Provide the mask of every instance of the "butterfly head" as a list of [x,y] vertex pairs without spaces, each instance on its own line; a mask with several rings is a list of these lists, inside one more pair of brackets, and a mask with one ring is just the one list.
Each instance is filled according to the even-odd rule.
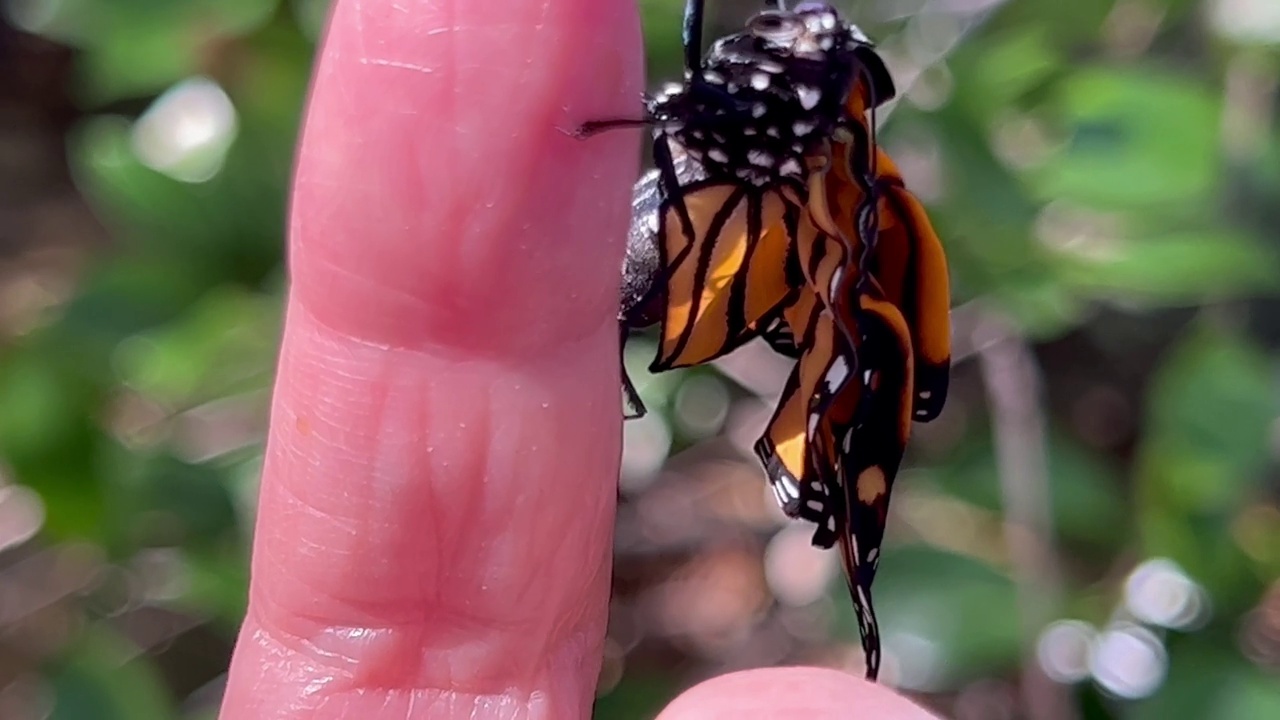
[[754,15],[740,32],[718,39],[710,48],[697,75],[669,85],[649,101],[649,115],[656,120],[656,132],[686,152],[712,176],[721,176],[764,187],[788,180],[804,180],[809,166],[805,160],[821,150],[838,124],[845,119],[847,99],[859,74],[869,62],[884,67],[863,32],[843,19],[834,8],[822,3],[806,2],[791,10],[769,10]]

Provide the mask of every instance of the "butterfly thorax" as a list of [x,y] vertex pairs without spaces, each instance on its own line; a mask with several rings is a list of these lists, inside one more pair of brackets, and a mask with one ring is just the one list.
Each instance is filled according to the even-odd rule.
[[671,84],[649,101],[649,113],[660,135],[704,167],[708,178],[722,177],[763,187],[788,180],[803,180],[807,173],[806,158],[822,150],[838,124],[846,118],[846,103],[859,64],[859,49],[870,46],[865,36],[828,6],[810,3],[791,11],[767,11],[752,17],[744,31],[721,39],[709,49],[699,78],[687,78],[684,84]]

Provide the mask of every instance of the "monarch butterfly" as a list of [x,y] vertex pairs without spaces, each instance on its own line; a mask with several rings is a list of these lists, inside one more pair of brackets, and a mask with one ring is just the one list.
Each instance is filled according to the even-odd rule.
[[[914,420],[933,420],[945,400],[949,367],[949,296],[945,255],[919,203],[904,187],[895,167],[874,143],[874,109],[895,95],[887,69],[865,36],[826,5],[807,2],[791,11],[765,11],[750,19],[745,31],[714,42],[704,63],[698,56],[702,0],[686,4],[686,84],[669,86],[648,102],[644,120],[608,120],[585,124],[580,134],[629,125],[653,125],[655,169],[636,183],[619,315],[624,343],[628,330],[661,322],[661,341],[653,372],[705,363],[758,336],[797,362],[771,420],[754,448],[785,514],[817,523],[813,544],[827,549],[838,543],[867,659],[867,677],[876,678],[880,662],[879,633],[870,594],[886,523],[889,494]],[[644,410],[624,370],[624,392],[638,415]]]
[[[646,102],[646,117],[587,122],[577,131],[581,138],[613,127],[654,126],[653,156],[657,167],[637,183],[633,197],[633,224],[628,243],[620,317],[625,338],[628,329],[661,323],[659,352],[650,369],[655,372],[705,363],[730,352],[777,322],[778,315],[802,283],[793,267],[795,229],[804,203],[811,158],[827,154],[830,136],[845,117],[845,99],[860,78],[880,103],[894,95],[886,67],[865,35],[826,4],[804,3],[792,11],[764,11],[749,19],[744,30],[714,42],[704,60],[700,57],[702,0],[688,0],[685,18],[686,84],[670,84]],[[642,404],[624,372],[624,394],[637,415],[644,413]],[[777,349],[793,344],[783,331],[765,332]]]

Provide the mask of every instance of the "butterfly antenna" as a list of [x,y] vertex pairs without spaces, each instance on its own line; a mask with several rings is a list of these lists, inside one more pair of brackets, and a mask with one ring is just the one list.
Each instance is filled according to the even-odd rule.
[[692,82],[698,82],[701,77],[702,39],[704,4],[705,0],[686,0],[684,14],[682,36],[684,48],[685,70]]

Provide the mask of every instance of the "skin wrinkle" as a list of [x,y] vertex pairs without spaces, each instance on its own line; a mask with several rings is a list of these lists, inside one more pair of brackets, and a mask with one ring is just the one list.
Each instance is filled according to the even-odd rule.
[[[350,657],[320,652],[303,639],[278,630],[274,632],[269,624],[269,618],[263,616],[260,611],[261,606],[250,604],[248,620],[256,621],[255,635],[262,646],[272,648],[274,656],[283,662],[288,659],[305,658],[304,664],[309,666],[320,665],[326,668],[324,685],[353,680],[355,676],[350,667],[354,662]],[[288,649],[291,653],[281,652]]]
[[[363,0],[352,0],[351,4],[352,10],[352,22],[355,32],[354,36],[357,54],[357,60],[363,63],[367,56],[367,52],[365,46],[365,34],[364,19],[366,15],[363,5]],[[341,86],[340,82],[332,84]],[[335,13],[331,12],[331,18]],[[337,7],[344,7],[340,5]]]
[[[469,362],[490,362],[500,364],[493,369],[500,375],[512,366],[518,369],[530,353],[539,354],[559,352],[564,344],[574,344],[599,333],[605,328],[615,329],[617,321],[613,312],[604,315],[596,326],[586,326],[576,333],[567,336],[558,344],[541,344],[529,347],[522,347],[518,353],[513,353],[510,348],[481,346],[461,347],[453,343],[433,342],[428,340],[410,345],[389,344],[375,341],[363,336],[350,334],[343,328],[327,323],[324,319],[309,311],[304,303],[299,303],[291,312],[305,312],[311,321],[344,338],[342,348],[349,351],[351,344],[363,345],[373,349],[402,351],[453,362],[460,365]],[[382,291],[401,299],[425,307],[420,299],[401,291],[394,291],[366,280],[347,270],[327,262],[340,274],[350,277],[373,290]],[[544,319],[538,318],[528,323],[529,327],[540,330],[531,334],[546,337],[552,330]],[[573,305],[605,306],[609,303],[578,296],[574,290]],[[617,293],[616,287],[606,295],[610,304]],[[512,361],[513,355],[520,361]]]
[[[522,449],[506,457],[497,459],[492,469],[496,477],[511,477],[518,478],[526,474],[535,476],[555,474],[552,468],[543,469],[537,466],[538,459],[528,457],[527,448],[533,444],[529,441],[531,419],[525,417],[525,423],[516,422],[498,423],[505,435],[509,433],[513,442],[511,446]],[[513,523],[519,523],[529,515],[520,509],[526,491],[534,494],[528,503],[534,507],[548,507],[546,493],[556,485],[554,479],[548,486],[534,484],[531,488],[517,480],[521,495],[498,493],[497,500],[504,503],[500,515],[511,518]],[[511,591],[515,597],[530,597],[530,586],[539,583],[540,572],[512,573],[510,568],[518,566],[519,560],[504,560],[491,562],[486,567],[486,583],[492,575],[499,577],[506,575],[524,576],[524,582],[516,585]],[[489,414],[501,417],[509,416],[499,395],[492,387],[487,395]],[[552,558],[558,556],[565,534],[555,534],[549,539],[552,544],[547,555]],[[518,557],[522,549],[513,542],[510,548]],[[540,608],[529,608],[529,614],[538,615]],[[514,528],[513,536],[519,537],[521,528]],[[500,391],[511,392],[505,388]]]
[[[562,354],[525,365],[518,382],[496,384],[486,362],[449,370],[466,384],[478,383],[491,400],[459,407],[446,395],[427,392],[423,405],[419,391],[388,381],[383,372],[365,372],[363,355],[380,358],[387,353],[357,348],[337,364],[315,359],[333,355],[322,328],[313,341],[284,356],[285,375],[309,388],[308,398],[326,398],[328,383],[336,380],[358,404],[279,405],[272,445],[293,456],[320,453],[357,463],[357,448],[373,442],[373,456],[382,461],[367,469],[368,479],[348,486],[369,499],[355,502],[314,490],[307,478],[313,463],[288,463],[294,472],[277,473],[278,483],[263,490],[290,515],[324,519],[336,512],[342,526],[352,521],[378,544],[377,536],[422,524],[418,508],[449,508],[452,524],[436,528],[444,561],[429,574],[369,562],[369,554],[343,545],[331,535],[323,545],[294,530],[276,538],[265,530],[260,539],[288,547],[294,564],[306,556],[323,565],[324,575],[343,574],[345,563],[359,563],[362,576],[399,575],[399,599],[371,607],[365,582],[344,583],[322,580],[319,587],[307,587],[312,568],[299,575],[287,563],[270,572],[304,595],[317,614],[312,619],[296,615],[279,630],[307,640],[296,649],[313,655],[366,657],[364,672],[351,683],[412,684],[412,678],[448,673],[456,683],[465,674],[482,683],[505,673],[529,677],[539,664],[536,654],[522,658],[492,652],[514,638],[552,648],[590,625],[592,633],[603,634],[603,619],[584,610],[584,598],[602,599],[608,585],[599,581],[606,559],[599,553],[584,578],[580,564],[582,547],[604,548],[608,523],[567,523],[570,532],[548,533],[541,529],[562,514],[607,514],[611,492],[604,486],[581,497],[585,504],[565,506],[559,495],[583,479],[537,480],[562,471],[555,453],[530,454],[528,447],[554,445],[565,415],[578,425],[592,420],[547,383],[572,382],[580,362],[607,364],[612,343],[593,338],[590,352],[569,346]],[[324,617],[351,617],[360,614],[404,620],[383,631],[360,634],[350,626],[324,625]],[[584,478],[606,474],[621,452],[617,444],[583,452]],[[527,420],[547,413],[514,413],[515,421],[492,418],[494,412],[510,413],[513,404],[541,409],[543,399],[562,396],[550,409],[552,423]],[[489,532],[466,518],[502,517],[512,524],[503,537],[482,542],[474,533]],[[417,476],[432,478],[410,503],[385,488]],[[368,431],[355,431],[310,408],[367,418]],[[528,563],[529,537],[546,537],[542,563]],[[438,374],[425,372],[426,387],[458,385]],[[423,646],[440,650],[414,664],[403,662]],[[459,627],[454,618],[479,616],[482,629]],[[254,586],[276,606],[287,604],[266,586]],[[306,437],[297,432],[297,417],[313,417]],[[326,595],[320,588],[350,588],[349,596]],[[554,514],[521,512],[523,506],[554,509]],[[481,479],[456,487],[446,479],[453,477]],[[542,574],[570,580],[548,585]],[[360,392],[361,382],[373,384],[375,392]],[[369,508],[363,517],[351,515],[352,508]],[[469,598],[465,607],[453,605],[459,595]],[[435,453],[422,452],[424,443],[439,447]],[[406,549],[390,553],[398,558],[414,554]],[[306,322],[306,313],[294,313],[295,322]],[[512,607],[511,596],[529,599]],[[435,584],[453,580],[447,592]],[[489,569],[477,578],[475,568]]]
[[[324,650],[307,638],[315,636],[332,635],[339,637],[354,637],[363,632],[384,631],[390,633],[422,627],[429,624],[446,625],[456,629],[459,633],[481,635],[486,631],[499,635],[516,635],[527,631],[527,623],[515,621],[500,622],[488,617],[468,613],[455,607],[423,608],[425,620],[403,620],[393,625],[385,624],[384,618],[396,616],[395,608],[381,608],[362,603],[350,606],[349,615],[354,620],[366,619],[364,625],[334,626],[325,618],[296,611],[292,613],[295,621],[291,630],[280,629],[281,636],[295,639],[310,651],[329,657],[339,657],[337,653]],[[279,605],[264,591],[255,589],[254,598],[257,606],[270,608]],[[549,636],[573,635],[580,622],[566,622],[561,623],[571,629],[550,632]],[[311,592],[323,592],[319,589],[307,587]]]
[[[463,537],[457,540],[459,541],[453,547],[461,547],[474,546],[476,543],[468,541],[468,538]],[[463,516],[471,515],[472,510],[468,507],[463,507],[462,511],[452,515]],[[497,430],[493,433],[486,433],[482,429],[479,436],[483,437],[491,435],[497,438],[501,434],[500,430]],[[489,477],[488,470],[483,473],[465,473],[473,477]],[[503,475],[512,475],[516,473],[509,473],[505,470],[498,470],[497,473],[498,477],[503,477]],[[442,503],[429,503],[428,507],[432,509],[435,507],[443,507]],[[542,501],[541,498],[529,498],[530,502],[538,503],[539,506]],[[428,420],[425,424],[439,424],[432,420]],[[511,510],[503,509],[503,514],[511,514]],[[526,444],[523,442],[517,442],[518,447]],[[454,574],[448,572],[443,574],[447,577]],[[531,582],[536,582],[536,578],[530,577]],[[559,539],[567,539],[566,537],[558,536]],[[498,569],[499,573],[507,569]],[[472,497],[469,495],[462,495],[462,497]],[[500,501],[505,496],[499,496]],[[520,594],[524,594],[524,590],[523,588]],[[559,554],[553,552],[553,556]],[[516,465],[520,464],[519,460]],[[465,567],[462,571],[466,571]]]
[[[538,698],[537,704],[552,705],[551,695],[537,690],[525,696],[511,686],[498,693],[477,692],[451,684],[448,692],[432,686],[381,685],[364,679],[361,672],[351,672],[350,667],[363,668],[351,658],[332,657],[312,651],[301,654],[332,672],[322,673],[328,680],[308,686],[303,697],[319,699],[321,703],[315,708],[320,709],[351,695],[363,695],[384,690],[384,702],[400,697],[409,698],[411,704],[424,697],[448,703],[470,699],[472,703],[492,708],[492,702],[516,710],[535,707],[534,696]],[[585,657],[595,657],[595,651],[580,632],[569,637],[545,656],[550,660],[534,673],[540,681],[532,683],[532,687],[544,687],[550,677],[566,677],[568,673],[557,673],[550,669],[556,665],[581,665]],[[292,643],[273,633],[261,621],[261,616],[255,616],[260,620],[256,639],[265,646],[294,647]],[[579,687],[560,695],[576,695],[579,703],[590,704],[589,688]],[[563,715],[530,713],[530,717],[556,718]],[[295,638],[293,642],[302,642],[302,647],[311,649],[306,643]],[[276,656],[282,659],[291,656],[276,652]],[[343,661],[345,665],[333,664],[334,660]]]
[[[392,299],[397,302],[412,306],[424,314],[428,311],[427,303],[422,297],[401,288],[389,287],[353,271],[323,256],[315,261],[320,263],[327,271],[343,278],[354,285],[360,286],[372,295],[382,294],[381,302]],[[369,344],[378,347],[387,348],[387,344],[364,341]],[[362,339],[354,336],[338,328],[334,328],[339,332],[355,339]]]
[[[346,635],[344,647],[355,649],[360,648],[359,652],[344,653],[326,650],[310,638],[301,636],[272,624],[270,616],[262,613],[262,609],[271,605],[265,598],[255,597],[256,602],[251,606],[251,614],[256,619],[259,629],[272,643],[313,661],[329,670],[336,676],[331,684],[339,688],[380,689],[413,689],[433,686],[404,682],[379,680],[400,674],[387,672],[392,664],[399,664],[405,654],[386,650],[402,641],[421,647],[418,635],[423,628],[337,628],[326,626],[315,632],[315,636]],[[557,649],[574,657],[579,657],[584,649],[583,634],[576,631],[548,649],[543,658],[558,657]],[[461,625],[469,623],[477,629],[498,633],[510,631],[478,618],[460,622],[457,617],[435,617],[436,622]],[[439,684],[445,687],[458,687],[465,692],[472,692],[471,683],[451,676]],[[531,664],[527,677],[532,677],[541,671],[538,666],[546,664],[541,659]],[[484,642],[473,641],[472,645],[486,654],[490,651]],[[382,642],[382,637],[389,634],[398,636],[392,645]],[[381,648],[383,652],[369,652],[369,648]]]
[[[442,520],[439,532],[437,578],[442,583],[459,586],[475,575],[474,569],[486,567],[488,549],[485,542],[485,528],[471,519],[481,517],[490,517],[494,510],[488,496],[487,480],[495,445],[488,433],[489,424],[488,413],[483,412],[470,419],[468,431],[480,441],[473,445],[474,451],[466,456],[468,462],[462,470],[455,466],[448,471],[461,477],[476,479],[457,488],[432,488],[436,501],[429,505],[438,508],[452,508],[451,512],[436,515]],[[439,416],[444,395],[436,395],[434,416]],[[441,458],[446,453],[432,453],[431,464],[449,462]],[[445,467],[433,467],[440,475],[444,475]],[[439,595],[439,587],[433,593]]]
[[411,63],[407,63],[383,59],[372,58],[363,60],[363,63],[371,65],[382,66],[390,68],[406,70],[429,74],[435,72],[435,68],[420,66]]
[[[569,598],[578,597],[584,599],[584,607],[579,611],[585,613],[590,607],[590,602],[596,602],[599,598],[593,598],[589,588],[595,587],[608,586],[608,582],[602,582],[601,574],[612,570],[612,550],[609,543],[612,533],[612,523],[609,528],[610,538],[597,537],[577,538],[568,533],[563,533],[553,538],[554,543],[546,557],[554,560],[565,556],[576,557],[576,550],[580,547],[599,547],[606,548],[607,552],[602,551],[593,566],[592,574],[584,578],[580,586],[562,588],[563,594]],[[532,595],[536,596],[534,585],[542,580],[538,575],[529,575],[527,586],[521,588],[520,597]],[[602,514],[608,510],[604,508],[592,508],[584,511],[594,514]],[[561,622],[568,622],[569,618],[561,618]]]

